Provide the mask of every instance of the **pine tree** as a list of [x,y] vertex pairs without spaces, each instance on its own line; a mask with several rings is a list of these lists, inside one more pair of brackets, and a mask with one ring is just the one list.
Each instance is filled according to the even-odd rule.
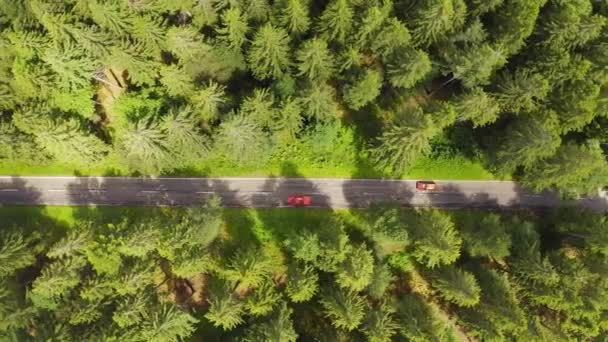
[[333,289],[323,295],[319,302],[323,309],[324,314],[331,322],[334,327],[346,330],[351,331],[358,327],[363,321],[365,314],[365,304],[364,299],[355,293],[347,292],[340,290]]
[[503,66],[506,62],[505,54],[498,48],[488,44],[484,44],[478,47],[472,47],[462,51],[453,51],[447,59],[447,68],[453,73],[454,77],[462,81],[463,85],[468,88],[472,88],[476,86],[488,84],[494,71]]
[[28,295],[34,306],[38,308],[52,310],[57,309],[68,294],[70,290],[76,287],[81,282],[79,271],[83,264],[83,259],[65,259],[51,262],[43,268],[41,275],[36,278]]
[[474,275],[470,273],[457,268],[453,266],[445,266],[432,273],[432,286],[437,289],[439,295],[446,300],[454,303],[459,306],[466,307],[470,307],[475,305],[479,302],[481,290]]
[[387,342],[392,341],[392,337],[396,334],[399,327],[394,318],[395,309],[385,302],[381,302],[378,308],[374,308],[366,314],[365,322],[362,329],[369,342]]
[[505,1],[503,0],[467,0],[467,7],[470,14],[479,16],[495,10]]
[[339,110],[337,101],[336,100],[336,93],[335,88],[325,83],[318,83],[311,83],[308,89],[304,91],[304,96],[300,100],[304,108],[304,113],[307,117],[316,119],[319,122],[330,122],[336,119]]
[[242,292],[251,289],[255,289],[261,286],[271,275],[271,261],[257,249],[249,249],[244,251],[238,251],[230,260],[226,268],[223,272],[226,279],[235,285],[235,292]]
[[287,283],[286,292],[292,302],[296,303],[309,301],[318,292],[318,282],[319,278],[317,273],[312,266],[301,263],[294,262],[293,264],[289,265],[287,277]]
[[438,41],[444,35],[452,31],[462,25],[466,16],[466,7],[463,1],[459,0],[432,0],[424,2],[411,1],[406,14],[410,20],[406,22],[411,25],[411,32],[415,42],[420,45],[427,46]]
[[107,146],[99,139],[93,135],[85,133],[81,128],[80,124],[77,120],[71,119],[63,121],[53,121],[46,119],[41,123],[41,127],[34,133],[37,144],[43,148],[48,154],[53,156],[57,160],[68,163],[77,163],[83,165],[87,165],[99,161],[103,156],[107,150]]
[[208,320],[216,327],[222,328],[224,330],[231,330],[244,322],[242,317],[244,314],[244,303],[238,300],[236,297],[227,287],[221,285],[216,288],[212,288],[212,294],[209,300],[209,309],[204,317]]
[[248,56],[248,61],[252,72],[255,77],[261,80],[269,78],[279,78],[288,72],[291,62],[289,56],[289,37],[283,29],[277,28],[270,24],[266,24],[257,31],[254,37]]
[[328,40],[334,40],[340,43],[344,43],[351,32],[353,27],[354,12],[348,0],[332,0],[327,6],[320,17],[319,30],[321,32],[328,36]]
[[142,43],[151,54],[152,55],[159,56],[164,46],[164,41],[166,34],[166,30],[162,21],[159,17],[145,16],[135,16],[130,21],[131,25],[130,32],[129,32],[134,39]]
[[518,166],[530,167],[540,160],[553,155],[560,145],[561,140],[558,134],[557,121],[555,114],[549,111],[544,111],[537,115],[533,116],[529,115],[521,116],[509,126],[507,127],[498,147],[496,154],[496,164],[499,170],[503,173],[507,173],[511,172]]
[[249,30],[246,16],[244,15],[238,7],[232,7],[225,10],[221,17],[224,27],[217,29],[218,34],[224,39],[228,41],[229,46],[234,49],[240,49],[247,40],[246,36]]
[[275,112],[276,114],[275,120],[273,124],[273,128],[279,138],[279,141],[290,143],[295,141],[304,124],[302,115],[302,107],[301,102],[297,99],[292,99],[290,98],[285,101],[280,109]]
[[245,307],[250,314],[254,316],[265,316],[272,312],[277,303],[281,300],[281,294],[277,292],[275,284],[270,281],[266,281],[258,288],[251,294],[246,298]]
[[356,41],[356,46],[362,48],[366,47],[372,39],[374,39],[388,17],[389,13],[392,8],[392,2],[388,1],[380,5],[373,5],[368,7],[365,12],[355,35]]
[[203,43],[203,37],[192,27],[183,26],[181,27],[172,27],[167,31],[165,45],[167,50],[176,56],[180,61],[183,64],[195,58],[205,46]]
[[271,9],[269,3],[268,5],[268,0],[247,0],[247,7],[245,12],[250,20],[261,22],[266,21],[270,13]]
[[336,276],[336,281],[339,286],[354,292],[359,292],[363,290],[371,283],[373,274],[374,264],[374,260],[372,252],[363,244],[353,248],[350,254],[340,267]]
[[374,100],[380,95],[383,79],[382,75],[379,71],[368,69],[364,69],[358,77],[354,79],[351,83],[345,86],[343,94],[344,100],[350,108],[356,110],[360,109]]
[[19,232],[3,232],[0,236],[0,279],[11,275],[16,271],[31,265],[36,261],[35,256],[29,245],[29,241]]
[[454,224],[449,216],[442,212],[434,210],[430,210],[419,213],[419,219],[415,226],[411,228],[414,244],[414,248],[413,255],[417,261],[430,268],[433,268],[440,265],[445,265],[453,263],[460,255],[460,249],[462,242],[461,238],[455,229]]
[[396,18],[388,18],[383,26],[371,43],[371,50],[380,55],[383,59],[393,54],[396,50],[408,48],[411,44],[411,36],[407,27]]
[[275,6],[279,6],[279,14],[278,18],[281,25],[288,29],[289,32],[294,35],[304,34],[309,30],[310,22],[308,4],[305,0],[281,0],[276,2]]
[[510,283],[506,274],[500,274],[494,270],[475,267],[474,273],[479,282],[481,289],[481,300],[477,305],[471,308],[458,309],[457,315],[460,323],[469,329],[469,334],[476,337],[484,339],[504,339],[508,336],[517,336],[519,332],[525,329],[525,320],[524,311],[520,308],[515,290]]
[[171,342],[181,340],[191,335],[195,329],[195,325],[198,321],[188,313],[179,310],[176,306],[172,305],[166,304],[151,313],[143,326],[140,336],[142,340],[165,342]]
[[371,278],[372,279],[366,291],[371,297],[378,300],[383,298],[387,292],[392,288],[392,284],[395,279],[388,264],[381,263],[377,263],[374,267],[374,271]]
[[430,153],[431,149],[430,140],[435,136],[440,133],[440,129],[434,122],[430,115],[423,113],[421,109],[420,110],[401,116],[390,126],[385,130],[379,140],[380,145],[372,151],[373,160],[380,166],[395,172],[404,172],[419,156]]
[[423,50],[407,49],[398,49],[387,58],[387,73],[389,82],[395,87],[410,88],[423,79],[432,69],[431,61],[428,55]]
[[557,113],[559,117],[562,133],[567,133],[571,131],[578,131],[591,122],[596,115],[597,101],[600,91],[600,86],[591,80],[588,79],[570,82],[567,82],[554,90],[549,99],[551,103],[550,105]]
[[160,82],[166,89],[168,94],[173,97],[181,97],[179,96],[190,97],[195,91],[194,81],[188,73],[182,68],[176,65],[170,65],[161,67],[159,74],[160,76]]
[[46,50],[42,58],[56,74],[58,78],[58,83],[60,87],[72,90],[74,90],[88,86],[94,73],[98,66],[97,62],[89,58],[75,47],[70,45],[66,46],[56,46]]
[[225,87],[218,84],[212,81],[210,81],[205,87],[199,90],[192,96],[191,101],[196,109],[199,111],[199,115],[205,122],[210,122],[218,118],[221,106],[227,102],[226,100]]
[[247,330],[243,339],[244,342],[255,342],[259,341],[280,342],[295,342],[299,336],[293,326],[293,323],[291,318],[293,311],[285,302],[281,302],[275,312],[267,322],[257,324]]
[[479,220],[471,220],[460,226],[460,232],[463,238],[464,244],[464,248],[472,257],[486,257],[498,259],[502,259],[510,254],[511,238],[506,230],[506,226],[502,223],[499,215],[495,214],[486,214]]
[[490,94],[486,93],[483,89],[478,87],[479,88],[474,88],[470,91],[463,94],[456,98],[456,110],[460,119],[465,120],[471,120],[474,128],[488,125],[494,122],[498,119],[501,109],[497,99]]
[[263,126],[270,126],[273,122],[275,116],[276,110],[274,107],[274,97],[268,88],[256,88],[251,96],[247,97],[242,103],[240,108],[240,112],[253,120]]
[[171,163],[171,157],[169,147],[167,144],[166,135],[158,123],[151,120],[143,119],[129,125],[119,138],[117,147],[117,151],[121,156],[124,162],[130,169],[139,171],[148,174],[157,174],[163,170],[168,168]]
[[195,119],[189,108],[173,110],[165,117],[160,125],[161,130],[165,133],[165,143],[167,148],[174,157],[174,159],[178,165],[181,163],[186,164],[191,161],[204,156],[208,150],[207,140],[197,130],[197,126],[198,120]]
[[439,319],[437,311],[418,295],[414,294],[408,294],[398,299],[396,305],[395,318],[399,327],[398,330],[399,334],[411,341],[417,342],[449,340],[446,332],[447,328]]
[[88,9],[88,13],[96,24],[103,28],[108,30],[117,35],[124,35],[124,32],[129,32],[131,28],[131,12],[127,10],[118,2],[105,2],[101,3],[95,0],[87,1]]
[[514,73],[502,73],[496,83],[496,90],[494,94],[501,105],[502,110],[516,113],[533,110],[537,107],[539,102],[543,100],[549,92],[549,83],[540,75],[531,73],[524,71],[518,71]]
[[546,2],[546,0],[504,0],[503,4],[490,14],[488,20],[493,24],[488,27],[492,38],[496,43],[509,49],[509,54],[514,54],[520,50],[525,44],[525,40],[532,34],[535,23],[539,15],[540,9]]
[[580,193],[585,193],[593,191],[600,187],[606,182],[608,175],[606,171],[607,161],[598,143],[591,141],[583,145],[579,145],[572,143],[566,143],[559,148],[554,156],[537,163],[529,168],[522,179],[523,184],[539,191],[552,187],[555,187],[563,192]]
[[375,243],[376,255],[381,258],[393,253],[403,251],[410,244],[410,240],[406,224],[403,221],[399,213],[396,209],[391,209],[386,211],[379,216],[368,229],[369,230],[368,235]]
[[298,62],[299,75],[308,77],[312,81],[320,81],[328,79],[334,73],[334,60],[330,52],[327,44],[324,40],[317,38],[313,38],[313,39],[305,41],[301,46],[296,55],[296,59]]
[[246,162],[256,161],[263,157],[268,147],[267,139],[261,127],[251,118],[242,115],[236,115],[220,124],[220,130],[215,141],[215,148],[225,155],[235,160]]

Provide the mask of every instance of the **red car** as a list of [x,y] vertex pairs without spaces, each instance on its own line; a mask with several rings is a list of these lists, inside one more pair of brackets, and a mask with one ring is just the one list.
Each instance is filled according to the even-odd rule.
[[287,200],[288,205],[293,206],[310,206],[311,204],[311,198],[310,196],[293,194],[288,196],[288,202]]
[[436,183],[432,181],[417,181],[416,184],[416,190],[421,191],[430,191],[437,190],[437,188],[438,188]]

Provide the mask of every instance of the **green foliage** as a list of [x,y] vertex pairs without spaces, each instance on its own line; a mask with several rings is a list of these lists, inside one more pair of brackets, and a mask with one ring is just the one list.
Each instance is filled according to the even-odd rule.
[[495,70],[503,66],[506,62],[506,58],[504,54],[500,49],[493,47],[487,44],[481,46],[470,48],[464,51],[455,52],[448,57],[447,65],[448,69],[452,72],[454,77],[462,81],[463,86],[469,88],[490,83],[490,78]]
[[308,29],[310,25],[309,10],[307,1],[301,0],[281,0],[276,2],[275,6],[279,7],[279,14],[278,18],[281,25],[288,29],[290,33],[296,35],[305,33]]
[[293,263],[289,268],[287,276],[288,277],[286,291],[291,301],[295,303],[310,301],[318,291],[318,282],[319,278],[318,274],[312,266],[300,263]]
[[606,158],[597,142],[591,141],[586,144],[582,145],[571,143],[564,144],[558,149],[554,156],[532,165],[528,171],[522,179],[522,183],[539,191],[547,188],[554,187],[563,192],[578,193],[588,193],[593,191],[605,184],[608,176],[606,167],[607,163]]
[[455,229],[454,224],[449,216],[439,211],[433,210],[419,212],[419,221],[410,229],[413,236],[414,246],[413,255],[417,261],[430,268],[453,263],[460,255],[460,248],[463,241]]
[[408,294],[397,300],[396,307],[395,316],[398,327],[399,334],[411,341],[419,342],[428,341],[440,341],[448,338],[448,329],[438,316],[437,312],[419,296],[415,294]]
[[191,335],[195,329],[195,324],[199,321],[185,312],[181,311],[172,305],[163,305],[158,311],[152,314],[143,326],[143,330],[141,334],[141,339],[144,340],[167,342],[179,341]]
[[430,153],[431,149],[430,141],[435,136],[441,132],[441,127],[438,126],[430,115],[419,110],[398,117],[396,121],[383,132],[382,136],[378,139],[380,143],[372,152],[374,161],[384,168],[400,173],[404,171],[420,156]]
[[286,302],[282,302],[279,307],[271,317],[269,321],[264,323],[258,324],[247,330],[243,340],[248,342],[261,341],[292,342],[297,341],[298,335],[293,326],[291,317],[293,310],[287,306]]
[[224,26],[218,29],[217,32],[227,41],[229,46],[234,49],[240,49],[247,40],[246,34],[248,33],[249,29],[246,17],[238,7],[232,7],[225,10],[221,17]]
[[364,69],[359,77],[355,78],[351,84],[345,86],[343,95],[344,99],[350,108],[357,110],[363,107],[371,102],[380,95],[382,83],[382,74],[376,70]]
[[11,275],[16,271],[31,265],[35,262],[35,256],[28,245],[28,241],[24,239],[23,235],[17,232],[12,233],[4,232],[0,237],[0,278],[6,277]]
[[275,27],[270,24],[266,24],[257,31],[252,41],[248,56],[248,60],[254,76],[259,79],[275,78],[279,78],[286,73],[291,63],[288,56],[289,52],[289,36],[283,29]]
[[308,77],[312,81],[320,81],[328,78],[334,73],[333,68],[334,60],[325,41],[321,39],[316,38],[304,42],[296,55],[296,59],[298,62],[299,75]]
[[397,209],[392,209],[381,214],[373,223],[369,228],[368,236],[375,242],[376,255],[383,257],[398,252],[404,251],[406,247],[410,244],[410,240],[406,224],[403,221]]
[[336,277],[336,281],[338,285],[353,292],[358,292],[363,290],[371,283],[373,274],[374,264],[374,259],[372,251],[368,250],[364,243],[361,245],[353,248],[344,263],[341,265]]
[[268,149],[268,142],[262,129],[252,118],[241,115],[235,115],[229,120],[222,123],[220,130],[216,139],[214,147],[226,156],[241,162],[247,162],[258,161],[264,157]]
[[406,14],[410,21],[412,36],[419,45],[429,45],[438,41],[444,35],[459,27],[464,22],[466,14],[466,7],[463,0],[432,0],[427,2],[408,1],[411,5],[411,10]]
[[320,18],[319,30],[328,36],[329,40],[335,40],[340,43],[345,42],[353,27],[354,11],[348,0],[331,0],[323,12]]
[[475,305],[479,302],[481,290],[474,275],[470,273],[457,268],[453,266],[445,266],[433,272],[432,286],[438,291],[440,296],[446,300],[454,303],[459,306],[466,307],[470,307]]
[[313,118],[320,122],[329,122],[335,119],[338,114],[338,104],[336,101],[336,93],[333,87],[325,83],[315,83],[310,85],[310,88],[304,92],[304,97],[300,99],[304,107],[304,114],[309,117]]
[[329,293],[322,295],[322,296],[319,302],[323,309],[324,314],[331,322],[334,327],[350,331],[358,327],[363,321],[365,314],[365,303],[362,297],[361,297],[355,293],[332,289]]
[[480,88],[473,88],[471,91],[463,94],[456,100],[456,110],[460,118],[464,120],[471,120],[474,127],[486,126],[496,121],[500,113],[501,109],[500,105],[497,99],[490,94],[486,93]]
[[412,49],[398,49],[388,57],[387,68],[387,73],[389,81],[394,87],[410,88],[417,84],[420,81],[431,71],[432,67],[430,58],[424,51]]
[[296,141],[297,136],[303,127],[302,106],[299,100],[288,98],[282,105],[282,107],[275,112],[276,116],[273,124],[273,128],[280,141],[289,143]]
[[250,289],[255,289],[261,286],[264,282],[270,278],[272,269],[271,260],[265,255],[254,249],[249,249],[249,250],[237,252],[229,261],[224,272],[224,277],[231,283],[235,285],[235,291],[242,291]]
[[511,240],[511,236],[508,234],[506,225],[501,220],[499,215],[495,214],[486,214],[481,219],[469,220],[464,224],[460,226],[460,230],[464,243],[464,248],[467,253],[474,257],[487,257],[496,259],[500,259],[506,257],[510,254]]
[[61,161],[69,163],[81,163],[85,164],[94,163],[100,160],[109,148],[99,139],[93,135],[85,133],[81,128],[80,122],[74,119],[58,121],[46,120],[37,124],[38,125],[32,133],[35,134],[37,144],[44,149],[46,153]]
[[242,317],[244,313],[244,303],[238,300],[235,295],[228,289],[220,285],[220,288],[215,290],[209,301],[209,309],[205,316],[205,318],[211,322],[214,326],[219,327],[224,330],[230,330],[245,322]]
[[395,311],[395,309],[386,303],[381,302],[379,308],[375,308],[366,315],[363,331],[369,342],[384,342],[391,341],[393,336],[396,334],[399,327],[393,316]]
[[381,263],[377,263],[374,267],[374,271],[371,277],[371,282],[367,288],[367,292],[372,298],[376,299],[380,299],[384,297],[384,296],[391,287],[392,283],[395,279],[391,271],[387,264]]
[[[519,165],[526,167],[530,167],[540,160],[553,155],[558,148],[561,142],[560,138],[556,133],[556,121],[555,114],[551,112],[542,112],[534,116],[527,115],[521,117],[508,126],[498,148],[497,155],[497,167],[504,172],[509,172]],[[543,118],[535,116],[545,116]]]

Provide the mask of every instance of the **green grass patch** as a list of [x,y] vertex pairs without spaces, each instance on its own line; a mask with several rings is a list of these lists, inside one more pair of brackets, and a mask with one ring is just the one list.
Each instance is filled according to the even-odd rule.
[[[190,177],[259,177],[276,176],[318,178],[382,178],[382,174],[372,167],[369,163],[361,162],[357,165],[341,165],[312,163],[308,160],[301,160],[296,157],[279,161],[274,160],[264,165],[244,165],[218,160],[205,162],[167,174],[173,176]],[[499,178],[485,168],[478,162],[461,157],[439,160],[427,158],[423,158],[413,165],[410,170],[401,176],[394,178],[412,179],[474,180],[494,180]],[[106,176],[110,175],[123,176],[133,175],[126,170],[114,164],[96,166],[85,168],[56,163],[36,165],[30,165],[23,163],[0,163],[0,174],[24,176],[54,176],[65,175]],[[284,169],[287,163],[292,166],[289,170]]]
[[[446,159],[434,159],[423,157],[415,163],[412,167],[402,178],[415,179],[430,179],[453,180],[495,180],[499,178],[483,167],[480,162],[470,160],[463,157],[457,157]],[[509,180],[510,178],[503,178],[503,180]]]

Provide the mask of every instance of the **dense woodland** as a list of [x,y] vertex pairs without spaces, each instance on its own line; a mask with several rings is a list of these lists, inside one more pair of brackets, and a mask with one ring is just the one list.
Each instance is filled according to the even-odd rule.
[[602,149],[608,142],[608,6],[605,1],[577,0],[329,0],[114,0],[1,0],[0,5],[0,160],[41,165],[52,163],[118,165],[129,173],[154,175],[186,170],[206,159],[234,165],[257,164],[296,155],[302,163],[350,163],[355,165],[363,159],[385,176],[399,176],[419,158],[461,155],[480,161],[498,177],[512,175],[533,189],[556,187],[570,193],[587,192],[607,183],[608,167]]
[[[498,177],[513,177],[535,190],[556,188],[566,195],[589,192],[608,183],[608,2],[585,0],[83,0],[0,0],[0,165],[109,165],[139,176],[188,172],[193,166],[209,160],[227,165],[261,165],[297,154],[301,163],[371,165],[383,176],[400,176],[420,158],[463,156],[481,163]],[[28,214],[27,224],[3,217],[0,221],[0,340],[17,341],[373,341],[456,341],[468,337],[481,341],[575,341],[608,339],[608,221],[604,215],[566,210],[556,213],[501,213],[417,211],[380,207],[365,211],[230,211],[213,200],[204,208],[151,210],[141,217],[114,214],[82,216],[70,228],[37,212]]]
[[44,218],[42,212],[28,212],[27,223],[13,224],[7,219],[0,222],[0,339],[11,341],[157,341],[374,341],[463,341],[467,335],[474,341],[604,341],[608,336],[608,219],[592,212],[514,213],[419,211],[380,207],[364,211],[284,210],[251,210],[221,209],[219,201],[211,201],[205,208],[144,210],[145,216],[97,212],[104,209],[81,208],[77,224],[66,229],[58,222]]

